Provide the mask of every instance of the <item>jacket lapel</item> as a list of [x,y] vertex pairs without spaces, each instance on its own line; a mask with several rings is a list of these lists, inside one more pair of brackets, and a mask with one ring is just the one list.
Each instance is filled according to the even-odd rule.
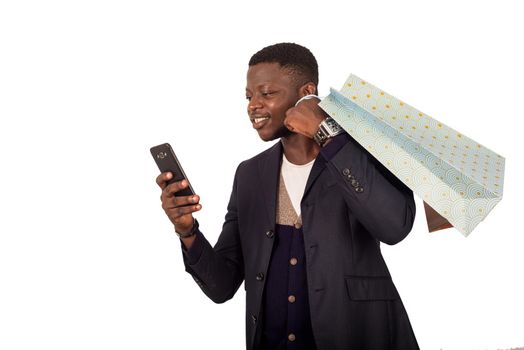
[[326,161],[324,157],[319,153],[317,156],[307,181],[303,196],[302,198],[306,198],[307,195],[310,189],[314,183],[315,181],[322,172],[324,170]]
[[282,147],[281,142],[277,142],[269,151],[266,156],[259,164],[259,170],[260,182],[262,185],[262,190],[265,202],[270,225],[270,227],[275,227],[276,217],[276,199],[278,188],[278,181],[280,169],[280,164],[282,156]]

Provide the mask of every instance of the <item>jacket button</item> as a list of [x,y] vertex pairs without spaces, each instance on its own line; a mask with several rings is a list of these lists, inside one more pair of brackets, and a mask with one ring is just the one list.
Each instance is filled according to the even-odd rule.
[[350,175],[350,170],[348,168],[344,168],[346,169],[343,169],[343,175],[347,176]]
[[357,187],[356,189],[355,187],[355,191],[358,193],[361,193],[365,190],[361,187]]
[[257,320],[257,316],[255,315],[251,315],[251,317],[253,324],[256,324]]
[[263,281],[264,277],[264,274],[261,272],[256,275],[256,280],[259,281]]
[[274,232],[272,230],[268,230],[266,233],[266,236],[269,238],[273,238],[274,236]]
[[352,187],[356,187],[355,188],[359,186],[359,182],[357,180],[353,179],[352,181],[351,179],[351,183],[350,181]]

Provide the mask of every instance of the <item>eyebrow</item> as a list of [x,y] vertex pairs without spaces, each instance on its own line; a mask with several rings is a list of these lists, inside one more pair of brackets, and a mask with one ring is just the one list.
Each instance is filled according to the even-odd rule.
[[[267,81],[269,82],[264,82],[257,85],[255,88],[259,88],[264,86],[267,85],[275,85],[275,83],[273,82],[271,82]],[[246,89],[247,90],[248,90],[247,86]],[[276,86],[277,85],[279,84],[276,84]]]

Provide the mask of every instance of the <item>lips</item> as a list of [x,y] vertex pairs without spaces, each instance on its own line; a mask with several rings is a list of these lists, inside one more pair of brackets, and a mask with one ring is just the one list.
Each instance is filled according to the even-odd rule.
[[267,122],[269,120],[269,116],[251,116],[250,119],[253,125],[253,128],[258,129],[262,128]]
[[269,119],[269,117],[262,117],[258,118],[254,118],[253,121],[256,123],[258,123],[264,120]]

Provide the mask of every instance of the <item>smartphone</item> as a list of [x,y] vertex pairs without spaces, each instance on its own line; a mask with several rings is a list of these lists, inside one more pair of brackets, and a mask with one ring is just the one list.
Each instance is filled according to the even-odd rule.
[[173,174],[173,178],[167,182],[169,184],[185,179],[189,182],[189,186],[175,193],[175,196],[187,196],[194,195],[195,193],[176,156],[172,148],[169,143],[165,143],[160,145],[152,147],[150,150],[153,157],[158,167],[161,172],[170,172]]

